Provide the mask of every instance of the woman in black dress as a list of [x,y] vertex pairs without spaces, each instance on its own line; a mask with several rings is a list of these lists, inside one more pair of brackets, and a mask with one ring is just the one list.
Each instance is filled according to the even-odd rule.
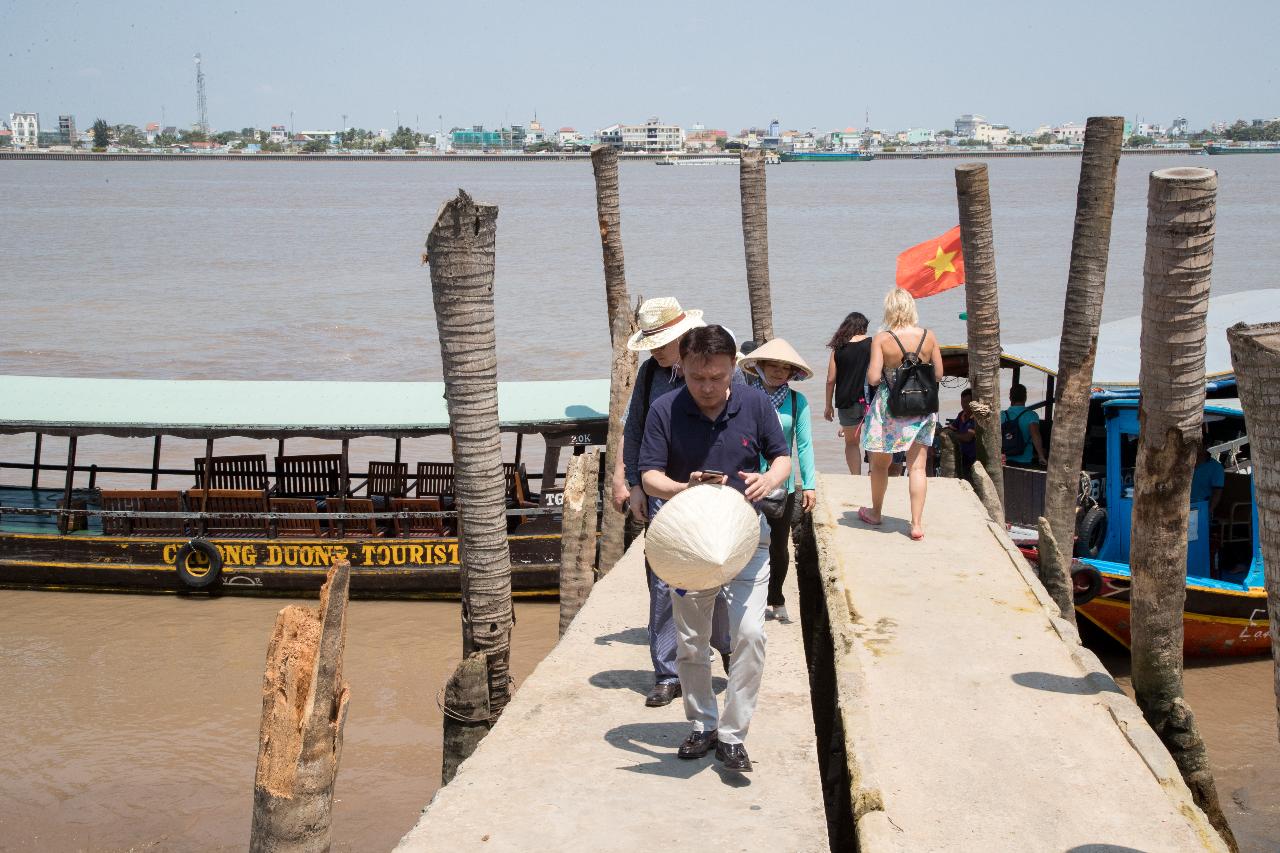
[[861,474],[861,460],[860,439],[863,419],[866,413],[865,378],[871,354],[871,340],[867,335],[868,320],[864,314],[855,311],[848,314],[827,345],[832,351],[828,364],[824,418],[830,422],[838,416],[844,443],[846,463],[851,474]]

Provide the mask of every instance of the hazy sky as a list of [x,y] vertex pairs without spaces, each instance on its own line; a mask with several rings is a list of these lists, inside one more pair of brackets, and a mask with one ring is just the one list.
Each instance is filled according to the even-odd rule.
[[865,111],[877,128],[949,127],[959,113],[976,112],[1020,130],[1101,114],[1121,114],[1163,124],[1183,114],[1196,129],[1215,121],[1280,116],[1280,51],[1274,46],[1280,7],[1274,0],[1043,3],[1031,1],[824,3],[598,2],[525,3],[508,0],[293,2],[230,0],[207,2],[0,0],[0,113],[37,110],[45,124],[70,111],[82,127],[101,116],[113,124],[159,121],[186,127],[195,121],[194,53],[203,53],[210,124],[219,130],[293,122],[298,130],[336,127],[345,113],[351,126],[378,128],[417,122],[423,130],[444,126],[525,122],[535,113],[548,128],[571,125],[586,133],[616,122],[640,122],[653,115],[687,126],[696,122],[733,131],[777,117],[788,128],[862,126]]

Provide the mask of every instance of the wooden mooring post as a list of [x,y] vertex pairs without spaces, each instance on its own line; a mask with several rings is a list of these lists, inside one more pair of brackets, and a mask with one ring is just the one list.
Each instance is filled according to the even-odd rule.
[[1076,507],[1106,277],[1117,171],[1124,130],[1123,117],[1092,117],[1087,120],[1060,344],[1053,423],[1053,440],[1049,450],[1044,515],[1057,543],[1057,559],[1046,561],[1042,540],[1039,576],[1065,619],[1074,624],[1075,616],[1070,570],[1076,530]]
[[344,560],[333,564],[323,585],[318,609],[293,604],[279,611],[269,645],[263,683],[263,705],[255,781],[250,850],[254,853],[322,853],[329,850],[334,788],[340,758],[350,690],[343,678],[342,667],[351,564]]
[[740,195],[748,290],[752,324],[752,338],[756,344],[762,344],[774,337],[772,318],[767,221],[767,203],[764,152],[757,149],[741,151],[740,168]]
[[1140,428],[1134,486],[1130,556],[1132,577],[1131,600],[1132,677],[1137,703],[1174,758],[1196,802],[1232,849],[1236,849],[1234,838],[1220,806],[1205,747],[1192,712],[1183,695],[1184,617],[1190,486],[1204,418],[1206,323],[1215,230],[1217,175],[1201,167],[1158,170],[1150,174],[1142,320],[1140,386]]
[[[485,656],[490,720],[499,716],[510,698],[509,657],[511,632],[514,621],[511,593],[511,564],[507,537],[505,493],[497,400],[497,364],[493,284],[494,280],[497,206],[475,203],[465,191],[441,206],[426,243],[453,445],[456,502],[459,515],[462,600],[462,644],[464,657],[479,652]],[[467,754],[446,754],[443,766],[458,765]],[[458,716],[469,716],[476,703],[468,698]],[[455,741],[473,750],[477,738]],[[471,674],[454,674],[461,681],[471,681]]]
[[1253,483],[1264,568],[1273,663],[1274,690],[1276,697],[1278,734],[1280,734],[1280,321],[1256,325],[1238,324],[1228,329],[1227,335],[1231,348],[1232,362],[1250,441]]
[[562,636],[587,599],[595,580],[594,569],[596,550],[596,527],[598,496],[598,479],[601,460],[599,450],[592,450],[571,458],[566,476],[561,532],[561,561],[559,583],[559,635]]
[[[992,218],[987,167],[981,163],[965,163],[955,169],[960,228],[966,280],[965,289],[967,322],[968,377],[973,396],[971,407],[975,421],[977,458],[990,474],[996,500],[1004,508],[1004,496],[1001,454],[1000,336],[999,311]],[[996,521],[1003,524],[1003,510]]]

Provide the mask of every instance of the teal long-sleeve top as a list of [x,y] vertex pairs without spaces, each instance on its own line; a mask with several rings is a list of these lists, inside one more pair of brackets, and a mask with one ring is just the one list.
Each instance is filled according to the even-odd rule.
[[[799,457],[799,467],[803,489],[808,490],[816,489],[816,467],[812,442],[810,409],[804,394],[795,391],[796,412],[792,413],[792,394],[787,395],[778,414],[782,424],[783,432],[789,448],[794,447]],[[795,491],[795,465],[788,477],[786,488],[788,492]],[[768,466],[767,460],[761,459],[761,472],[767,470]]]

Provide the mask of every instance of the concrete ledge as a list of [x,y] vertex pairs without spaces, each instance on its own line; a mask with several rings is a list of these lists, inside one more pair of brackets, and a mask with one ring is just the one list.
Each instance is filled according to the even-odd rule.
[[[660,709],[644,708],[643,698],[653,681],[645,628],[648,600],[641,549],[635,547],[599,582],[564,637],[522,685],[500,720],[451,783],[440,790],[396,849],[403,851],[613,851],[649,850],[674,845],[704,851],[777,850],[825,853],[829,850],[800,624],[767,623],[768,650],[764,682],[746,746],[756,768],[752,774],[727,773],[712,756],[699,761],[680,761],[674,751],[690,730],[680,701]],[[793,572],[784,589],[792,612],[799,608]],[[717,692],[725,683],[715,663]]]

